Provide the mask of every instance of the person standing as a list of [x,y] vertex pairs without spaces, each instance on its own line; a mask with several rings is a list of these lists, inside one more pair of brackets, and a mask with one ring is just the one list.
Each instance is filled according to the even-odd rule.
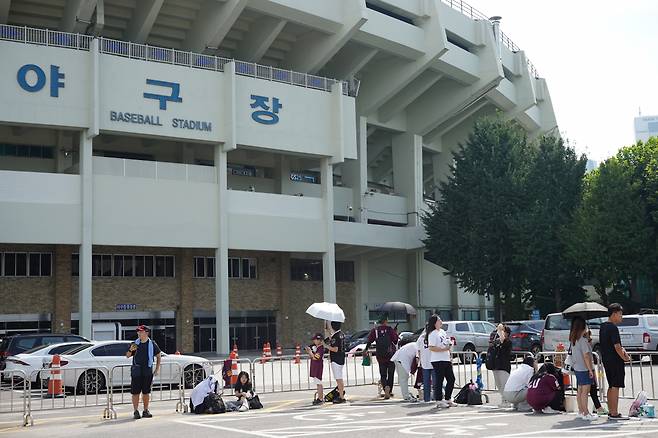
[[621,323],[623,319],[623,309],[621,305],[617,303],[609,304],[608,311],[608,321],[601,324],[599,333],[600,351],[602,355],[602,360],[609,387],[607,393],[607,399],[609,411],[608,418],[613,420],[628,419],[620,414],[618,410],[619,394],[619,389],[625,387],[625,362],[630,361],[630,358],[622,346],[619,332],[617,325]]
[[592,351],[585,335],[586,330],[586,325],[584,319],[576,317],[572,321],[569,337],[570,345],[570,352],[572,359],[572,368],[576,376],[577,382],[577,403],[579,412],[578,418],[588,421],[594,420],[599,417],[590,414],[588,407],[588,399],[591,383],[594,377],[592,358]]
[[506,407],[508,406],[504,397],[504,391],[506,383],[510,375],[511,369],[511,359],[512,343],[510,338],[511,330],[508,325],[499,324],[492,341],[495,349],[494,369],[493,370],[494,378],[496,386],[501,396],[501,406]]
[[425,403],[431,402],[432,378],[434,372],[431,360],[431,352],[430,352],[427,340],[427,335],[430,331],[430,323],[433,331],[436,321],[437,315],[433,315],[428,322],[426,328],[419,337],[416,344],[419,353],[420,363],[420,369],[417,371],[422,373],[423,399]]
[[312,337],[313,344],[305,348],[310,358],[310,377],[316,385],[316,396],[312,404],[317,405],[322,404],[324,400],[322,383],[323,375],[324,348],[322,344],[323,336],[319,333],[318,333]]
[[[442,328],[442,320],[437,316],[433,331],[428,336],[428,346],[431,353],[431,362],[435,372],[434,379],[434,396],[437,403],[437,407],[444,408],[458,405],[452,399],[452,392],[454,388],[455,378],[452,366],[452,356],[451,354],[452,342],[445,332]],[[444,378],[446,380],[445,393],[445,402],[443,398],[442,386]]]
[[535,372],[535,359],[529,356],[524,358],[523,362],[511,373],[504,388],[503,398],[512,404],[514,410],[521,411],[528,411],[533,410],[527,402],[528,386],[530,380]]
[[[595,370],[595,375],[590,387],[590,397],[594,405],[595,410],[597,415],[607,415],[608,411],[603,407],[599,398],[598,392],[597,375]],[[587,340],[589,344],[590,352],[592,349],[592,338],[591,331],[588,326],[584,336]],[[598,364],[597,360],[593,354],[593,363],[595,366]]]
[[[134,419],[147,418],[153,417],[149,410],[150,394],[153,377],[159,374],[161,362],[161,351],[157,343],[149,338],[150,329],[143,325],[139,325],[137,329],[138,338],[132,343],[126,353],[126,357],[132,357],[131,376],[131,386],[132,402],[134,410],[133,415]],[[139,411],[139,398],[141,393],[144,407],[141,417]],[[154,359],[156,363],[155,370],[153,370]]]
[[418,401],[414,396],[409,393],[409,379],[412,373],[412,369],[413,363],[416,359],[418,353],[418,349],[415,342],[409,342],[398,349],[392,357],[391,360],[395,365],[398,375],[398,379],[402,396],[404,400],[414,402]]
[[384,315],[378,320],[378,326],[372,329],[369,334],[365,350],[367,352],[374,341],[376,345],[376,356],[379,367],[381,383],[384,388],[384,399],[390,399],[394,380],[395,366],[391,359],[396,350],[395,346],[398,341],[398,335],[396,331],[388,325],[388,317]]
[[336,404],[344,403],[346,401],[344,397],[344,389],[343,370],[345,362],[345,348],[344,335],[341,329],[341,322],[332,321],[330,324],[331,330],[325,329],[330,335],[325,339],[325,343],[328,344],[327,350],[329,350],[331,371],[336,381],[339,397],[333,399],[333,403]]

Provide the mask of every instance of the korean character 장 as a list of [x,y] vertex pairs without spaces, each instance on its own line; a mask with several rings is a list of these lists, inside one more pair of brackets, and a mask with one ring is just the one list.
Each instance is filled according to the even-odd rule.
[[255,95],[251,95],[252,102],[250,105],[251,108],[262,108],[259,110],[252,112],[252,119],[258,123],[270,125],[278,123],[279,119],[278,112],[284,106],[279,103],[279,99],[275,97],[272,98],[272,106],[269,105],[270,98],[265,96]]

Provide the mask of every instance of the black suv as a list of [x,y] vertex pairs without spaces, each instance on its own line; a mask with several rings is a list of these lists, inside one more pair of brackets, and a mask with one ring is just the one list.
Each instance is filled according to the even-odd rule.
[[89,342],[86,338],[77,335],[67,334],[37,333],[32,334],[21,334],[4,337],[0,343],[0,371],[4,370],[6,365],[5,361],[7,357],[18,354],[35,347],[43,345],[48,345],[67,342],[74,342],[78,341],[85,342]]

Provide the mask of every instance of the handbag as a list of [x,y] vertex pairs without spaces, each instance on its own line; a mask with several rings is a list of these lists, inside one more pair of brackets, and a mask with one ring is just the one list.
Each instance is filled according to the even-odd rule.
[[564,362],[564,369],[567,371],[572,371],[573,369],[573,363],[572,348],[570,344],[567,354],[566,358]]
[[371,366],[371,359],[369,354],[364,354],[363,357],[362,362],[362,366],[366,367]]
[[250,409],[262,409],[263,407],[262,403],[261,403],[258,395],[254,395],[252,398],[248,399],[249,410]]

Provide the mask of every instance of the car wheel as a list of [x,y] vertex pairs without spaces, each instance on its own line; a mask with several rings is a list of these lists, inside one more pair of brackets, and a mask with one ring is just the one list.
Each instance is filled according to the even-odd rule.
[[187,366],[184,370],[184,383],[186,389],[191,389],[206,378],[205,372],[202,366],[197,364]]
[[464,354],[463,353],[464,359],[464,363],[471,364],[475,362],[476,361],[475,357],[476,355],[475,350],[475,346],[471,344],[466,344],[463,350]]
[[77,384],[76,388],[78,394],[96,394],[100,392],[105,389],[105,376],[101,371],[92,369],[84,372],[80,377]]

